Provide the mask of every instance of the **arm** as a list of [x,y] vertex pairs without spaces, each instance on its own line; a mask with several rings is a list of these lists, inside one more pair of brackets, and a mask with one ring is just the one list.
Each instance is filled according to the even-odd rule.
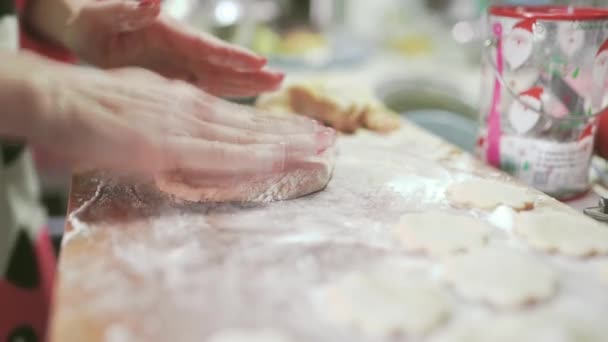
[[15,53],[0,51],[0,83],[0,126],[0,137],[10,138],[27,139],[31,134],[33,129],[36,125],[37,118],[35,114],[37,111],[37,98],[33,80],[29,77],[34,71],[36,65],[42,63],[41,59],[27,53]]
[[115,68],[129,66],[138,66],[154,71],[172,79],[180,79],[188,82],[211,94],[227,97],[246,97],[278,88],[283,78],[282,73],[272,71],[264,68],[266,62],[265,58],[174,21],[160,14],[161,8],[161,0],[28,0],[29,4],[22,17],[31,31],[69,49],[90,64],[106,68]]
[[179,169],[211,174],[229,174],[234,176],[282,171],[297,165],[331,146],[334,138],[333,132],[308,119],[297,116],[274,116],[220,100],[187,83],[172,81],[151,72],[136,68],[107,71],[58,63],[32,54],[0,52],[0,137],[20,138],[43,149],[50,155],[75,168],[98,168],[134,172],[161,172]]

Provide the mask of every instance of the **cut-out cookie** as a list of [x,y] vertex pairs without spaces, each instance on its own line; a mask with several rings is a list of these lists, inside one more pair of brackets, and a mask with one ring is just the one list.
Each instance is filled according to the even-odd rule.
[[430,211],[432,212],[428,212],[407,214],[402,217],[400,222],[395,229],[395,234],[407,250],[415,252],[423,252],[434,255],[441,255],[464,251],[477,246],[485,245],[490,228],[489,225],[482,221],[473,217],[451,213]]
[[210,337],[206,342],[293,342],[293,340],[276,331],[267,329],[269,330],[228,330],[219,332]]
[[316,299],[321,313],[327,316],[327,319],[337,324],[353,327],[370,336],[384,338],[395,335],[419,336],[428,333],[445,320],[449,316],[450,308],[447,296],[432,282],[428,279],[413,277],[405,277],[402,273],[385,271],[365,272],[354,272],[347,275],[336,282],[323,287],[317,294]]
[[446,195],[449,200],[454,206],[461,207],[475,208],[487,210],[491,210],[500,205],[505,205],[511,207],[516,210],[525,210],[532,209],[537,196],[534,192],[529,189],[499,181],[483,179],[474,179],[452,184],[446,190]]
[[497,307],[516,307],[548,299],[556,292],[557,278],[552,269],[530,256],[523,253],[503,247],[486,247],[479,249],[473,250],[466,254],[448,257],[443,262],[443,280],[454,287],[459,294],[469,299],[483,301]]
[[608,254],[608,226],[593,220],[579,213],[556,211],[548,208],[546,209],[520,213],[516,215],[514,227],[516,234],[534,248],[549,252],[555,252],[566,255],[579,257],[593,255]]
[[587,317],[580,317],[573,313],[560,313],[543,310],[539,312],[512,314],[496,317],[489,317],[479,320],[472,320],[455,324],[437,338],[431,341],[436,342],[529,342],[600,342],[608,340],[608,331],[604,325],[600,323],[602,319],[593,321]]

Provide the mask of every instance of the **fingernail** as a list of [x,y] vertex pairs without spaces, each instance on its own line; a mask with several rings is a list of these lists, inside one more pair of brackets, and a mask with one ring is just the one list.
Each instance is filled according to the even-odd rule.
[[326,151],[330,147],[334,144],[336,139],[335,130],[329,127],[325,127],[317,132],[316,135],[316,154],[319,155]]

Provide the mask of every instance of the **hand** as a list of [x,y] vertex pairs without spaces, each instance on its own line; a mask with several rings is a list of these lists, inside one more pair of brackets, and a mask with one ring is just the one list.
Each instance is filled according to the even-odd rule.
[[255,95],[264,91],[276,90],[283,78],[283,74],[262,69],[267,60],[244,49],[226,43],[209,35],[190,29],[179,23],[160,16],[160,0],[143,0],[139,2],[132,0],[61,0],[79,3],[71,5],[67,20],[67,26],[47,22],[63,20],[50,15],[55,1],[45,0],[36,0],[40,4],[33,9],[32,19],[41,31],[45,31],[75,52],[86,61],[101,67],[110,68],[129,66],[139,66],[159,73],[167,77],[187,81],[214,95],[229,97],[243,97]]
[[211,175],[234,175],[279,172],[307,158],[319,154],[333,144],[335,136],[333,130],[325,128],[313,121],[300,116],[277,116],[259,112],[218,99],[185,82],[169,80],[154,73],[139,68],[121,69],[110,72],[49,62],[38,57],[29,56],[17,60],[33,79],[36,118],[25,135],[31,142],[77,168],[106,168],[123,171],[158,172],[173,170],[190,170]]

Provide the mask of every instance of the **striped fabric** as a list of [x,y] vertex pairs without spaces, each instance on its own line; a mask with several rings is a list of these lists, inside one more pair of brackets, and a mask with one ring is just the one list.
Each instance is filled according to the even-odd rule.
[[[40,193],[30,152],[24,145],[18,142],[9,142],[0,140],[0,341],[20,342],[41,341],[45,339],[46,322],[49,310],[54,268],[54,254],[47,229],[43,226],[47,218],[39,202]],[[0,0],[0,49],[15,50],[19,47],[19,30],[15,7],[12,0]]]

